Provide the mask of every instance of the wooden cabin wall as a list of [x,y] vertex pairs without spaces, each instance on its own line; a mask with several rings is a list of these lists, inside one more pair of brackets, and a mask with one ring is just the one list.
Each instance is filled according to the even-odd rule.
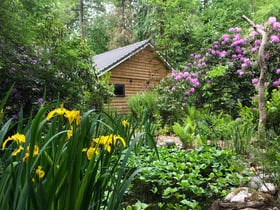
[[128,97],[137,93],[143,92],[154,87],[159,84],[160,80],[167,76],[168,72],[168,69],[159,58],[153,49],[147,47],[113,69],[112,68],[111,73],[110,84],[125,84],[125,97],[114,97],[110,105],[119,112],[122,113],[126,113],[129,111],[127,103]]

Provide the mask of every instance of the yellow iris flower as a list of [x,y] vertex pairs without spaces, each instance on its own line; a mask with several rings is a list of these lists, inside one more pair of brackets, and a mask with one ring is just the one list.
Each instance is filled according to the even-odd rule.
[[63,107],[63,105],[62,103],[61,107],[55,109],[48,113],[48,116],[47,114],[46,120],[50,120],[52,118],[56,115],[64,115],[67,110]]
[[37,170],[36,168],[36,175],[40,178],[38,179],[42,179],[45,175],[45,172],[43,171],[41,166],[38,166]]
[[[39,153],[39,149],[38,145],[34,145],[33,156],[33,157],[38,155]],[[23,160],[24,163],[25,161],[25,160],[29,158],[30,156],[29,146],[28,145],[26,153],[25,154],[25,155],[22,160]]]
[[2,146],[2,149],[5,149],[6,145],[8,141],[15,141],[17,145],[18,145],[25,142],[26,140],[25,135],[23,134],[16,133],[16,134],[7,138],[4,142]]
[[125,127],[129,126],[129,124],[128,120],[122,120],[122,124],[124,128]]
[[68,140],[73,136],[73,132],[72,127],[70,131],[69,129],[67,132],[67,136]]
[[87,152],[86,150],[88,160],[91,160],[94,154],[99,154],[98,149],[93,147],[89,147],[91,148],[87,149]]
[[20,145],[17,150],[16,149],[13,153],[12,151],[12,156],[15,156],[23,150],[24,148]]
[[70,124],[72,124],[74,120],[76,121],[76,125],[79,125],[81,120],[80,111],[76,110],[72,110],[70,111],[64,108],[62,103],[61,107],[55,109],[48,113],[48,114],[46,118],[46,120],[50,120],[52,118],[56,115],[62,115],[66,118],[67,118]]
[[74,120],[76,121],[76,125],[79,125],[80,123],[81,117],[80,115],[80,111],[76,110],[74,110],[70,111],[66,110],[64,115],[68,120],[71,125]]
[[101,136],[98,138],[93,138],[92,141],[100,145],[104,145],[106,150],[109,152],[111,152],[111,145],[116,145],[117,141],[121,141],[121,142],[124,147],[126,146],[126,142],[125,141],[122,137],[118,135],[111,134],[107,136]]
[[17,142],[15,143],[19,146],[18,147],[15,151],[12,152],[12,156],[16,156],[19,153],[24,149],[22,145],[20,144],[25,143],[26,139],[24,134],[22,134],[16,133],[16,134],[7,138],[4,142],[2,146],[2,150],[4,150],[6,148],[7,142],[12,141]]

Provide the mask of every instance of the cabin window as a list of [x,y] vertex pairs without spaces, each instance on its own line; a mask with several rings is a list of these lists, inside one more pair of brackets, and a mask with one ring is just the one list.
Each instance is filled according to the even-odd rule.
[[125,85],[123,84],[114,84],[114,93],[116,97],[125,97]]

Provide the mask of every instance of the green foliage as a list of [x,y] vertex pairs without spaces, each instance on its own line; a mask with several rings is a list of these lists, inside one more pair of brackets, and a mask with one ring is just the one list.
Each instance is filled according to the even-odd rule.
[[197,141],[197,143],[200,144],[202,143],[199,135],[196,128],[199,121],[200,115],[199,111],[194,107],[188,107],[187,110],[187,117],[184,119],[182,127],[179,123],[175,122],[173,126],[172,127],[175,134],[176,135],[179,137],[182,142],[184,148],[190,148],[194,147],[194,143],[196,139]]
[[62,107],[53,110],[49,112],[50,106],[42,107],[33,118],[31,118],[28,124],[18,129],[17,134],[6,137],[11,125],[11,121],[7,121],[1,129],[0,138],[0,143],[3,150],[1,156],[0,166],[3,173],[0,173],[0,203],[1,209],[90,209],[109,209],[113,210],[118,209],[122,196],[129,185],[133,178],[140,170],[139,168],[132,173],[125,170],[131,152],[135,145],[143,134],[139,133],[132,138],[133,124],[128,124],[124,125],[118,118],[113,119],[110,115],[103,113],[96,114],[91,110],[80,116],[79,110],[68,110]]
[[264,172],[265,174],[269,174],[270,176],[267,181],[274,183],[279,189],[280,185],[280,141],[279,136],[275,136],[275,134],[267,133],[269,134],[265,143],[263,146],[264,150],[260,149],[255,150],[256,159],[264,168]]
[[156,118],[157,118],[158,112],[157,106],[158,104],[158,96],[156,92],[152,91],[145,91],[147,92],[139,93],[129,97],[128,101],[128,105],[132,115],[135,119],[137,119],[141,121],[144,115],[146,114],[148,118],[152,120]]
[[9,90],[8,90],[6,94],[1,101],[0,108],[0,125],[1,127],[3,123],[5,118],[4,117],[5,112],[4,109],[7,101],[13,89],[13,86],[15,85],[12,85]]
[[230,27],[240,26],[241,27],[247,25],[240,17],[245,14],[249,17],[253,14],[254,8],[252,8],[252,3],[246,0],[232,0],[227,2],[219,0],[215,0],[213,1],[204,1],[198,17],[199,20],[193,29],[193,38],[192,42],[193,42],[192,48],[199,50],[208,46],[214,41],[218,39],[220,35],[226,31]]
[[194,147],[193,146],[195,138],[195,124],[194,126],[191,120],[188,120],[191,118],[186,118],[184,122],[184,125],[182,126],[178,123],[174,123],[174,125],[172,127],[175,134],[176,135],[179,137],[182,142],[184,148]]
[[226,72],[228,68],[227,66],[217,66],[217,67],[211,70],[206,73],[207,77],[207,78],[211,79],[215,79],[217,77],[223,76]]
[[1,11],[0,24],[3,30],[0,30],[0,46],[2,54],[0,60],[1,65],[0,76],[0,97],[3,98],[9,87],[15,82],[15,86],[10,97],[6,104],[10,108],[7,112],[7,116],[17,115],[22,107],[25,116],[29,115],[34,105],[38,103],[38,99],[45,95],[44,100],[53,102],[58,100],[62,101],[70,107],[87,109],[94,106],[99,108],[102,107],[104,100],[110,100],[112,92],[105,83],[96,78],[92,64],[91,58],[93,54],[85,39],[78,37],[67,25],[72,17],[70,11],[72,6],[74,6],[73,1],[43,0],[45,1],[25,1],[21,0],[16,2],[1,1],[0,5]]
[[[184,119],[186,115],[187,109],[187,105],[191,105],[187,103],[191,103],[191,99],[187,100],[186,99],[182,93],[183,89],[186,87],[179,84],[174,84],[174,80],[170,77],[166,77],[165,79],[161,81],[159,85],[157,86],[155,91],[157,92],[158,97],[158,101],[157,106],[159,111],[160,119],[162,127],[166,127],[170,129],[172,128],[172,126],[175,122],[179,123],[183,122]],[[171,130],[167,131],[170,132]]]
[[280,130],[279,126],[280,122],[280,88],[276,89],[274,89],[271,94],[271,99],[267,101],[267,128],[270,129],[271,129],[278,135],[280,134]]
[[230,115],[222,114],[224,113],[217,114],[207,111],[205,111],[201,113],[201,115],[200,119],[197,123],[197,132],[206,139],[212,141],[213,144],[217,141],[224,140],[231,140],[232,130],[234,126],[234,122],[231,117]]
[[123,201],[132,203],[138,200],[149,205],[149,209],[206,209],[211,201],[225,195],[232,187],[237,186],[247,180],[239,174],[243,169],[242,165],[237,159],[235,154],[230,150],[219,150],[212,147],[202,147],[197,150],[189,152],[185,150],[179,150],[176,148],[160,147],[158,150],[160,159],[158,159],[154,152],[150,150],[143,151],[143,152],[134,156],[129,163],[130,168],[145,167],[150,167],[142,171],[133,182]]

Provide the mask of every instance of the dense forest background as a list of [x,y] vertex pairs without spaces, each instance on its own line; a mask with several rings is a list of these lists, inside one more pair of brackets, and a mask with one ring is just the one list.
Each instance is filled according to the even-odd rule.
[[0,46],[1,50],[0,63],[0,99],[4,96],[8,89],[14,84],[6,112],[12,114],[16,119],[19,112],[19,107],[30,111],[34,104],[38,103],[38,99],[43,97],[48,101],[63,100],[68,106],[81,108],[98,107],[113,94],[106,81],[100,81],[96,76],[92,67],[91,56],[118,47],[146,39],[152,39],[157,49],[175,68],[180,70],[191,59],[190,54],[198,51],[209,46],[223,34],[228,28],[236,26],[243,28],[249,28],[247,23],[241,17],[242,13],[257,23],[262,23],[272,16],[278,16],[280,9],[279,0],[233,0],[229,1],[221,0],[178,0],[174,1],[168,0],[164,1],[154,0],[116,0],[112,1],[104,0],[44,0],[40,1],[32,0],[1,0],[0,5]]

